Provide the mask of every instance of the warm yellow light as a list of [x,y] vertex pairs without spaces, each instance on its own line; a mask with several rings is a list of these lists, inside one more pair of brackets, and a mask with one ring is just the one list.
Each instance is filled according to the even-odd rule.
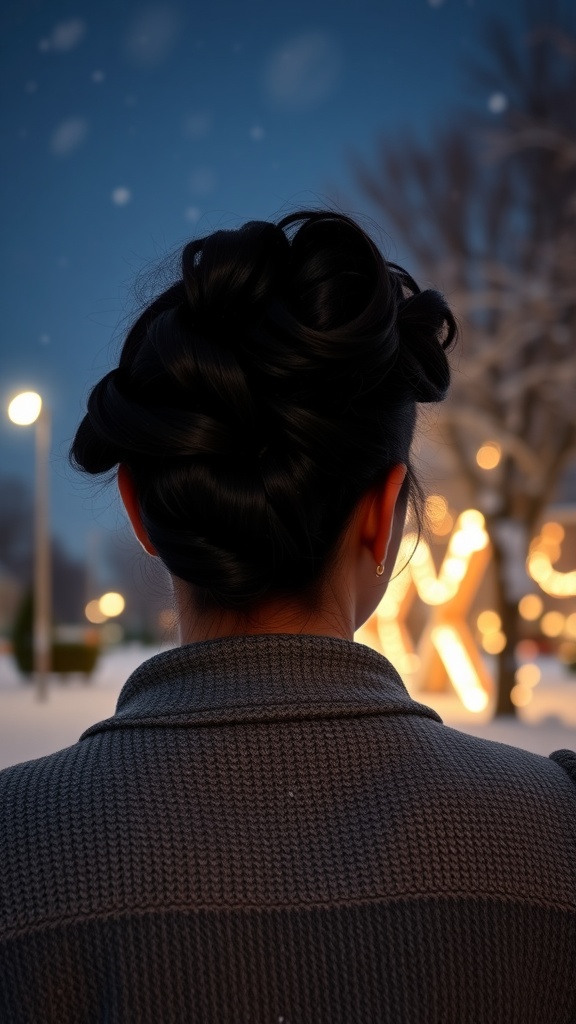
[[559,659],[564,663],[570,665],[576,664],[576,643],[572,642],[562,642],[558,647],[557,652],[556,652]]
[[98,603],[101,613],[107,617],[114,617],[120,615],[123,611],[125,607],[125,600],[121,594],[114,592],[108,592],[101,597]]
[[565,536],[565,531],[561,524],[556,522],[547,522],[542,527],[540,532],[543,540],[550,543],[557,544],[561,543]]
[[411,567],[424,565],[431,560],[430,551],[425,541],[420,541],[413,554],[410,563]]
[[561,548],[559,544],[553,541],[539,539],[538,545],[534,547],[531,551],[533,550],[537,553],[543,554],[551,563],[555,563],[560,558],[561,552]]
[[506,636],[500,630],[482,635],[481,642],[482,646],[487,653],[496,655],[502,652],[506,645]]
[[520,666],[515,673],[516,682],[520,685],[524,686],[533,687],[537,685],[541,678],[541,672],[538,666],[533,663],[527,663]]
[[36,421],[40,414],[42,406],[42,400],[39,394],[35,392],[23,392],[12,399],[8,407],[8,415],[11,421],[16,424],[25,426],[30,425]]
[[552,576],[553,572],[552,566],[549,558],[544,552],[536,552],[530,554],[527,561],[527,569],[532,578],[541,586],[548,579]]
[[455,557],[447,557],[442,566],[442,573],[446,575],[450,581],[461,581],[466,574],[467,568],[467,561],[461,558]]
[[430,495],[426,500],[426,513],[431,525],[432,532],[438,536],[445,536],[450,532],[453,526],[453,517],[450,515],[446,498],[440,495]]
[[401,674],[412,674],[418,671],[420,667],[421,661],[420,657],[415,653],[406,653],[401,657],[397,666]]
[[527,570],[543,591],[553,597],[565,598],[576,596],[576,571],[564,572],[558,571],[553,568],[552,563],[558,559],[561,553],[559,544],[564,535],[564,531],[560,524],[552,522],[544,525],[541,534],[532,541],[527,562]]
[[100,603],[98,599],[90,600],[85,608],[85,615],[88,621],[94,624],[100,624],[106,621],[107,617],[100,609]]
[[564,635],[569,639],[576,639],[576,612],[569,615],[566,619],[564,627]]
[[521,617],[527,621],[534,621],[539,618],[542,613],[543,607],[543,601],[537,594],[526,594],[519,602],[518,606]]
[[452,626],[438,626],[431,631],[431,638],[446,668],[452,683],[462,702],[468,710],[478,712],[484,709],[488,703],[488,695],[482,686],[473,664],[457,632]]
[[421,582],[417,587],[420,598],[424,603],[434,606],[445,604],[449,600],[455,595],[456,589],[454,586],[450,587],[438,579],[428,579]]
[[448,549],[450,554],[465,558],[470,557],[473,552],[482,550],[488,543],[488,536],[483,527],[469,523],[456,531],[451,538]]
[[485,525],[485,519],[483,515],[479,510],[473,509],[468,509],[461,513],[459,517],[459,526],[466,528],[470,527],[474,527],[478,529],[483,529]]
[[501,629],[501,619],[497,612],[490,610],[484,610],[478,615],[477,622],[477,626],[480,632],[484,634],[495,633]]
[[488,442],[480,447],[476,454],[476,460],[479,467],[485,470],[490,470],[495,468],[501,462],[501,450],[500,445],[496,442]]
[[543,616],[540,622],[540,627],[543,634],[548,637],[553,638],[560,636],[564,628],[566,620],[565,616],[561,612],[555,611],[550,611]]
[[433,533],[438,536],[445,536],[451,532],[454,524],[453,516],[448,512],[443,519],[439,522],[432,524]]
[[522,684],[516,684],[511,691],[510,697],[513,704],[519,707],[523,707],[529,704],[533,696],[532,690],[530,686],[525,686]]

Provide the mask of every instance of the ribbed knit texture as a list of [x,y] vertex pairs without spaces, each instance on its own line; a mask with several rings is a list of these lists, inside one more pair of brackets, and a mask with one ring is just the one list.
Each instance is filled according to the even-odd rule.
[[183,647],[152,658],[129,677],[112,718],[93,726],[71,748],[0,772],[0,1023],[193,1022],[228,1024],[472,1024],[576,1024],[576,753],[561,750],[552,760],[446,728],[436,713],[411,699],[390,662],[362,644],[326,637],[273,635],[228,638]]

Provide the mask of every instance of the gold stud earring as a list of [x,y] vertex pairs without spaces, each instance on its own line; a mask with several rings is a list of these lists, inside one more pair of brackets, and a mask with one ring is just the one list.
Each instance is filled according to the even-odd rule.
[[376,570],[376,575],[378,576],[382,576],[384,572],[384,565],[385,564],[381,563],[377,565]]

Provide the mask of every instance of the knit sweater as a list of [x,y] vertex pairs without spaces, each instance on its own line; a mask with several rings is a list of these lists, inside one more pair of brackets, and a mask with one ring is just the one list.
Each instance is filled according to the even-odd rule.
[[78,1024],[82,1022],[241,1024],[573,1024],[576,1020],[576,754],[564,750],[546,758],[447,728],[435,712],[412,699],[389,662],[370,648],[347,640],[303,635],[258,635],[205,641],[155,656],[135,671],[123,687],[114,716],[87,729],[76,745],[0,772],[0,1021],[4,1024]]

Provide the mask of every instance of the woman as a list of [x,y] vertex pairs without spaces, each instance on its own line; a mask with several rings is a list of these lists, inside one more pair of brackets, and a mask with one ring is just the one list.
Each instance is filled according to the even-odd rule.
[[453,1024],[576,1020],[576,755],[563,750],[551,760],[448,729],[435,712],[412,700],[388,660],[352,638],[377,606],[393,571],[408,507],[419,521],[420,493],[409,459],[418,403],[441,401],[450,382],[446,352],[457,333],[453,315],[438,292],[421,290],[403,269],[386,261],[357,223],[334,212],[303,213],[212,235],[183,248],[181,278],[142,313],[126,338],[118,366],[94,387],[71,451],[77,466],[94,475],[118,468],[118,485],[134,530],[147,552],[163,561],[172,575],[183,645],[146,662],[125,682],[114,717],[89,728],[72,748],[1,773],[5,829],[0,874],[7,893],[2,937],[3,1021],[348,1022]]

